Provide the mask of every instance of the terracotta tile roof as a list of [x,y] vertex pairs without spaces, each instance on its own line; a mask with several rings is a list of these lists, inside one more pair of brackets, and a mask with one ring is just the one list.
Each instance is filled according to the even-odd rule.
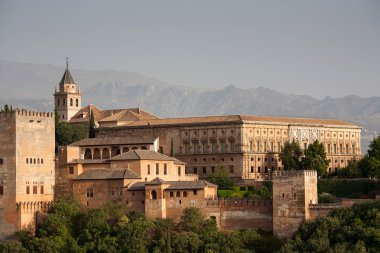
[[128,190],[143,190],[145,189],[145,185],[152,185],[165,184],[169,184],[170,186],[164,190],[188,190],[203,189],[206,187],[216,187],[218,186],[204,180],[196,181],[165,181],[161,179],[157,178],[153,180],[147,183],[143,182],[137,182],[133,184],[128,187]]
[[247,121],[256,122],[270,123],[289,124],[300,124],[323,125],[331,125],[348,126],[357,127],[357,125],[343,121],[330,119],[322,119],[302,118],[280,117],[261,116],[245,115],[228,115],[226,116],[212,116],[198,117],[176,118],[156,119],[152,119],[142,120],[130,122],[129,121],[123,122],[121,121],[117,123],[121,126],[129,127],[154,126],[164,126],[171,125],[175,126],[182,125],[209,125],[216,124],[214,125],[227,124],[241,124]]
[[111,145],[115,145],[136,144],[153,144],[157,137],[109,137],[105,138],[89,138],[78,141],[71,144],[69,145],[72,146],[92,146]]
[[164,180],[160,178],[156,177],[156,178],[144,184],[147,185],[157,185],[166,184],[168,183]]
[[132,108],[128,109],[125,109],[122,111],[118,113],[104,118],[99,121],[101,122],[105,122],[120,121],[124,122],[125,121],[135,121],[149,119],[158,119],[158,117],[139,108]]
[[177,190],[196,189],[203,189],[206,187],[217,187],[217,185],[211,183],[204,180],[200,180],[198,181],[174,181],[166,182],[170,184],[170,186],[165,190]]
[[106,163],[106,164],[110,162],[109,161],[105,159],[74,159],[67,163],[70,164],[91,164]]
[[171,157],[165,155],[158,152],[153,151],[149,150],[143,150],[135,149],[137,150],[132,150],[128,152],[118,155],[110,159],[111,161],[118,160],[148,160],[167,161],[173,161],[177,162],[179,160],[178,159]]
[[132,171],[128,169],[94,169],[86,171],[74,178],[74,180],[91,180],[110,179],[140,179],[142,178]]

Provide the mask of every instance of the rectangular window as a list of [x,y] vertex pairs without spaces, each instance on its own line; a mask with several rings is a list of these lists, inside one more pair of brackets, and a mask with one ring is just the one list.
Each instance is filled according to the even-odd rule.
[[215,171],[215,167],[214,166],[212,167],[211,168],[213,174]]
[[0,196],[4,195],[4,186],[2,185],[0,185]]
[[281,144],[279,141],[277,144],[277,152],[280,153],[281,153]]
[[26,187],[26,194],[30,194],[30,186],[28,184]]
[[204,153],[207,153],[207,144],[208,146],[207,142],[203,142],[202,145],[202,150],[203,148],[202,152]]
[[150,175],[150,164],[148,164],[147,167],[147,174]]
[[178,175],[181,175],[181,166],[178,166]]
[[339,149],[339,153],[341,153],[342,155],[343,151],[343,146],[344,145],[340,144]]
[[260,141],[257,141],[256,144],[256,152],[260,152]]
[[70,175],[74,174],[74,167],[70,166],[69,169],[69,173]]
[[212,142],[211,145],[211,152],[214,153],[216,152],[216,142]]
[[167,175],[167,165],[168,164],[164,163],[164,175]]
[[93,197],[93,189],[89,188],[88,188],[86,192],[86,196],[89,198]]
[[33,194],[37,194],[37,185],[33,185]]
[[226,148],[226,143],[225,142],[221,142],[221,152],[224,153]]
[[337,152],[337,145],[335,144],[333,144],[334,152],[335,155]]
[[2,165],[4,163],[3,158],[0,158],[0,165]]
[[189,143],[185,143],[184,146],[185,144],[185,154],[188,154],[189,152]]
[[355,145],[356,144],[352,144],[352,154],[356,154]]
[[195,167],[193,168],[194,174],[197,174],[197,167]]
[[271,142],[270,145],[270,151],[273,152],[274,150],[274,142]]
[[234,145],[235,147],[234,142],[230,141],[230,152],[234,152],[235,151],[234,147]]
[[44,194],[44,185],[41,185],[40,188],[40,194]]
[[197,190],[193,190],[193,195],[197,195]]
[[198,154],[199,152],[199,147],[198,143],[193,143],[194,153],[194,154]]
[[350,145],[346,144],[346,148],[345,153],[348,154],[349,152],[349,146]]
[[264,142],[263,145],[263,152],[266,152],[267,150],[267,142]]
[[170,196],[171,198],[174,197],[174,192],[170,192]]
[[203,174],[206,174],[207,170],[206,167],[201,168],[203,169]]
[[233,174],[234,172],[234,166],[230,166],[230,173]]
[[253,141],[250,141],[249,144],[249,151],[252,152],[253,150]]
[[159,163],[156,163],[156,175],[159,175]]
[[327,144],[327,153],[330,154],[331,154],[331,144]]

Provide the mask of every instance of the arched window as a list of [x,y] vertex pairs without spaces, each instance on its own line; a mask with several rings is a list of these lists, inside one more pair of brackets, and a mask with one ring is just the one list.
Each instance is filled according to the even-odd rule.
[[99,149],[97,148],[95,148],[94,151],[93,155],[93,159],[101,159],[101,154]]
[[152,190],[152,199],[157,199],[157,192],[154,190]]
[[120,154],[120,148],[118,147],[112,147],[111,153],[111,157],[113,157]]
[[64,98],[63,101],[63,106],[65,106],[66,102]]
[[123,153],[124,153],[129,151],[129,148],[128,147],[124,147],[123,149]]
[[85,159],[92,159],[91,151],[88,147],[85,151],[84,158]]
[[40,163],[40,159],[38,157],[37,162],[39,165]]
[[70,106],[73,106],[73,100],[74,99],[70,98]]
[[141,149],[143,150],[147,150],[147,147],[146,146],[142,146]]
[[57,106],[60,106],[60,99],[58,98],[57,102]]
[[41,164],[43,164],[43,158],[41,158]]
[[36,163],[36,159],[34,157],[33,162],[35,165]]
[[109,149],[107,148],[103,148],[102,153],[102,158],[105,159],[110,158]]
[[183,193],[183,197],[187,197],[187,192],[185,190]]
[[77,97],[76,102],[76,107],[80,106],[79,105],[79,101]]
[[29,161],[30,164],[32,164],[32,158],[30,158]]
[[29,161],[27,157],[26,159],[26,163],[28,164],[28,160]]

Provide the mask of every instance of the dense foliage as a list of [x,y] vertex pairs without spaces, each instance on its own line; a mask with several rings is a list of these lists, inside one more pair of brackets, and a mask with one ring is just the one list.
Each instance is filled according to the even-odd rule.
[[300,226],[293,239],[286,243],[280,251],[284,253],[297,252],[319,252],[323,253],[358,252],[380,252],[380,201],[373,202],[355,205],[349,208],[338,209],[334,211],[326,217],[320,218],[313,222],[307,223]]
[[344,179],[324,178],[318,180],[318,193],[322,194],[323,193],[328,193],[332,194],[337,197],[342,198],[362,198],[360,197],[371,195],[371,192],[377,189],[380,189],[380,181],[371,179]]
[[301,168],[300,163],[301,165],[301,161],[302,151],[298,143],[293,140],[290,144],[290,142],[286,142],[284,145],[280,154],[280,158],[285,170],[297,170]]
[[61,146],[66,146],[72,143],[83,139],[88,137],[89,135],[89,130],[88,126],[81,124],[71,124],[64,122],[59,122],[57,114],[57,112],[55,112],[55,133],[56,147]]
[[310,144],[303,153],[298,143],[293,140],[292,142],[286,142],[280,154],[280,158],[284,167],[284,170],[316,170],[318,175],[322,176],[326,174],[329,163],[329,160],[327,160],[324,145],[317,140]]
[[140,213],[132,212],[126,214],[124,206],[111,204],[98,209],[93,209],[86,212],[81,211],[77,202],[73,200],[61,200],[54,204],[42,222],[38,226],[36,236],[32,237],[26,231],[18,232],[19,241],[7,241],[0,244],[0,252],[110,252],[145,253],[143,252],[166,253],[205,252],[209,253],[218,252],[226,253],[239,252],[243,253],[254,252],[274,252],[280,249],[281,241],[266,233],[253,230],[245,230],[226,233],[219,231],[214,219],[205,219],[197,208],[186,208],[178,224],[169,219],[162,219],[150,220]]

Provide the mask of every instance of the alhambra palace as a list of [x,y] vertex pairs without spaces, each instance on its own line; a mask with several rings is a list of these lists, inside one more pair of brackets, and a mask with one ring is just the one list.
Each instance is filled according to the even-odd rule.
[[[88,124],[92,112],[97,126],[95,138],[81,140],[68,146],[58,147],[58,154],[55,153],[55,124],[54,113],[37,112],[17,109],[0,115],[0,240],[8,238],[17,230],[34,227],[37,213],[46,211],[55,199],[71,194],[79,200],[84,208],[96,208],[108,202],[123,203],[132,211],[140,211],[150,218],[171,218],[177,221],[186,207],[197,207],[207,217],[215,219],[222,230],[230,230],[248,228],[266,230],[281,238],[288,238],[296,231],[300,223],[326,214],[337,206],[318,204],[317,185],[317,175],[315,171],[284,171],[278,155],[285,142],[296,140],[303,149],[316,140],[324,144],[330,164],[327,172],[345,167],[349,161],[361,158],[360,140],[361,128],[354,124],[337,120],[238,115],[177,118],[160,118],[139,108],[103,110],[93,105],[82,106],[80,89],[67,67],[57,89],[54,94],[55,106],[59,120],[74,124]],[[265,180],[273,180],[273,198],[269,200],[237,199],[217,199],[217,186],[206,181],[213,173],[220,169],[224,170],[238,186],[256,185]]]

